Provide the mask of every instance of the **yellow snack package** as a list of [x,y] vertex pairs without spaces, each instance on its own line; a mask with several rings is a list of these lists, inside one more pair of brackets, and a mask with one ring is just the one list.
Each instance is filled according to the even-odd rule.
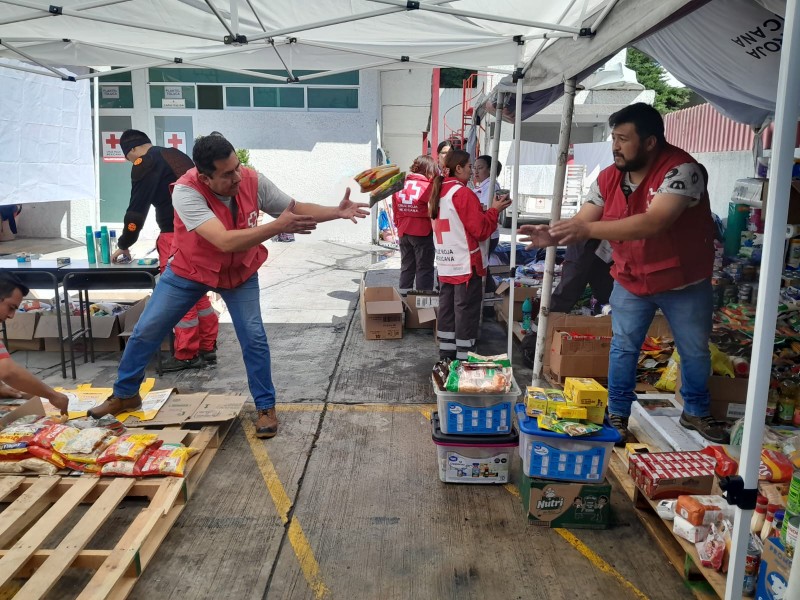
[[165,443],[158,448],[149,450],[143,458],[141,465],[137,464],[141,475],[145,476],[156,475],[165,475],[183,477],[186,464],[189,458],[199,451],[195,448],[187,447],[182,444],[176,443]]
[[121,436],[113,443],[109,445],[97,459],[97,463],[102,464],[118,461],[136,461],[147,449],[158,441],[158,435],[154,433],[149,434],[129,434]]

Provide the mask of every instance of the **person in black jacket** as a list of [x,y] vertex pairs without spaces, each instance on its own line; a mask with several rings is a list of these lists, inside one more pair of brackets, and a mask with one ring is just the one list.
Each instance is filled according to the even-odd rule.
[[[171,255],[174,227],[174,213],[171,194],[171,185],[194,165],[190,157],[177,149],[154,146],[146,133],[130,128],[121,135],[120,144],[126,159],[133,164],[131,171],[131,200],[124,217],[123,233],[118,240],[118,248],[112,256],[112,262],[131,262],[130,247],[137,241],[151,206],[155,207],[157,223],[161,232],[157,241],[160,267],[163,272]],[[216,341],[218,333],[218,318],[207,296],[203,296],[178,324],[175,328],[174,355],[162,365],[164,371],[179,371],[216,363]]]

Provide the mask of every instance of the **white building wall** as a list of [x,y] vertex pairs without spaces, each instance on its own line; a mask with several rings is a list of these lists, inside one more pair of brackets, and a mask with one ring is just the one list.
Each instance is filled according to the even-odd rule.
[[422,146],[423,132],[428,130],[431,106],[431,85],[432,69],[408,69],[406,70],[386,71],[380,73],[381,105],[381,144],[391,162],[396,164],[403,170],[407,170],[415,158],[423,152]]
[[747,151],[731,152],[692,153],[693,157],[699,162],[705,166],[709,174],[709,181],[708,185],[712,211],[722,219],[727,219],[729,202],[734,188],[735,180],[754,176],[754,164],[752,154]]

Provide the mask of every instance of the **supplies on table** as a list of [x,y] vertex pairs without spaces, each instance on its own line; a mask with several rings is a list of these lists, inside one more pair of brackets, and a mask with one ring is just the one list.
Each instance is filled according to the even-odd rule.
[[432,379],[434,391],[436,395],[441,424],[441,429],[444,434],[461,434],[482,435],[503,434],[511,432],[513,416],[513,407],[521,392],[513,378],[513,373],[506,355],[486,357],[470,353],[468,361],[439,362],[434,368]]
[[533,417],[545,415],[556,418],[583,421],[599,425],[603,425],[607,401],[607,390],[595,380],[586,378],[570,378],[565,379],[565,388],[563,392],[556,389],[548,389],[532,386],[527,387],[526,406],[526,415]]
[[438,412],[433,412],[431,421],[433,441],[437,448],[439,475],[441,481],[451,483],[486,484],[503,484],[510,481],[511,462],[519,443],[519,437],[513,426],[507,434],[489,435],[450,435],[443,433]]
[[577,437],[540,428],[537,419],[527,415],[524,405],[520,404],[515,407],[520,431],[520,443],[519,450],[523,463],[523,472],[530,477],[566,481],[589,482],[598,482],[604,479],[614,444],[620,441],[621,435],[610,425],[603,425],[598,432]]
[[647,453],[629,456],[628,471],[637,487],[650,499],[674,498],[686,494],[706,495],[711,493],[714,480],[714,459],[699,452],[661,452],[659,453]]

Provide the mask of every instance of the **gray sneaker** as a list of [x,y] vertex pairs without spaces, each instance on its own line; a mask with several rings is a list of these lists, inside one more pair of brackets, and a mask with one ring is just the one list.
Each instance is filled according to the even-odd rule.
[[618,431],[621,436],[621,440],[614,445],[618,447],[624,447],[630,438],[630,434],[628,428],[629,418],[619,415],[609,414],[609,423]]
[[726,424],[715,419],[710,415],[699,417],[690,415],[684,412],[682,412],[679,422],[684,428],[697,431],[702,437],[717,444],[727,444],[729,441],[729,432]]

